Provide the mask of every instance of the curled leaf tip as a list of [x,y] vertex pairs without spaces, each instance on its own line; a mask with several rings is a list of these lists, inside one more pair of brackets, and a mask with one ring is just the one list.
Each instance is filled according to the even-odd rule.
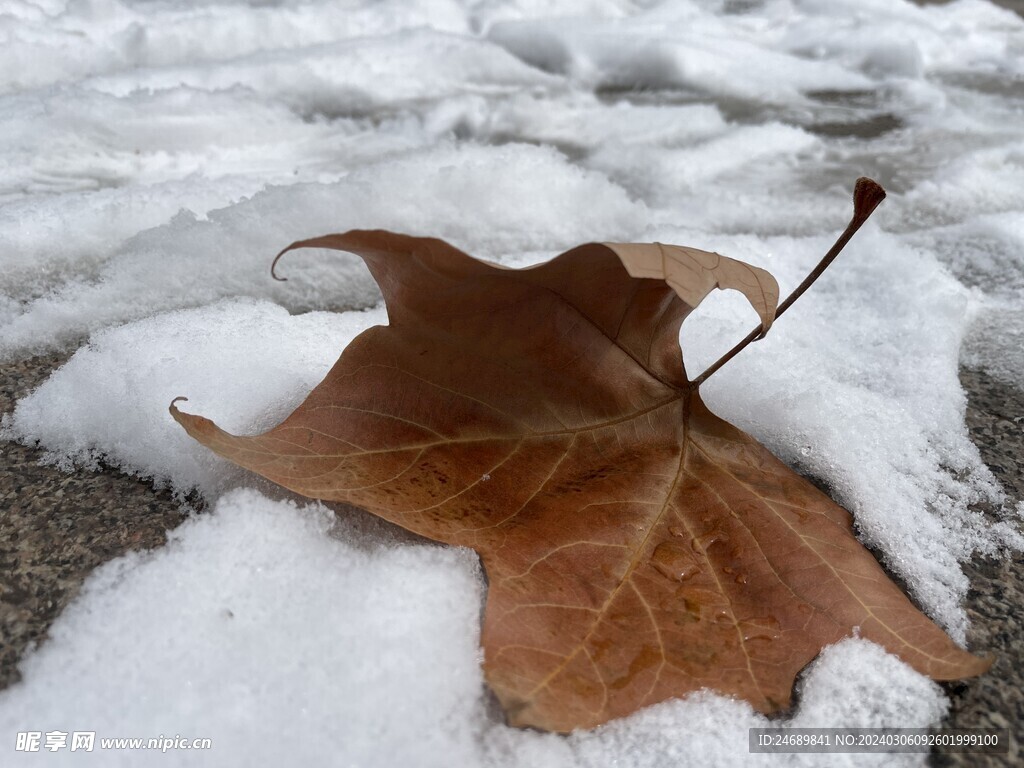
[[183,401],[187,402],[189,398],[182,396],[178,396],[172,400],[171,405],[170,403],[169,409],[172,413],[177,410],[176,405],[179,401]]
[[270,271],[273,279],[279,281],[284,282],[288,280],[287,278],[278,276],[276,273],[276,267],[281,257],[295,246],[294,245],[290,245],[277,254],[272,262]]

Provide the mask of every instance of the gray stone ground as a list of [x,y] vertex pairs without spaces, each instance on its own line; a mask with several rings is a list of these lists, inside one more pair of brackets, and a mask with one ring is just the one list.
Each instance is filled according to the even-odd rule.
[[[84,578],[97,566],[128,551],[163,545],[166,533],[185,518],[168,493],[154,491],[151,484],[112,470],[66,473],[39,463],[42,451],[9,442],[0,442],[0,639],[0,688],[18,680],[17,661],[28,645],[45,640],[47,628],[77,592]],[[0,414],[12,411],[17,399],[38,386],[64,359],[47,356],[5,365],[0,370]]]
[[[29,646],[45,642],[48,627],[76,594],[84,579],[95,567],[130,550],[158,547],[165,542],[167,532],[185,519],[180,507],[167,492],[155,491],[150,484],[109,469],[68,473],[40,464],[40,450],[11,443],[0,443],[0,638],[0,689],[19,680],[17,661]],[[934,766],[1013,766],[1022,760],[1019,744],[1024,736],[1024,652],[1018,614],[1024,603],[1024,557],[1019,554],[1011,559],[974,561],[966,566],[973,585],[966,605],[973,624],[969,640],[973,650],[993,652],[998,657],[990,672],[981,678],[945,685],[953,703],[949,727],[1007,727],[1013,734],[1010,755],[984,758],[977,755],[931,755]],[[985,459],[1012,496],[1024,499],[1024,394],[975,371],[963,370],[960,377],[969,394],[968,426]],[[44,356],[0,367],[0,414],[11,411],[17,399],[38,386],[63,359]]]

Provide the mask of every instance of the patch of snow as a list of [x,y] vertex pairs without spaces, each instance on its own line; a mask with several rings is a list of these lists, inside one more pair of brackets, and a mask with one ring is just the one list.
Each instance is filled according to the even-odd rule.
[[[181,495],[197,488],[211,498],[244,478],[243,473],[213,454],[194,451],[192,442],[167,412],[173,398],[188,396],[190,409],[210,409],[222,415],[224,428],[240,434],[265,431],[284,419],[326,375],[342,348],[367,327],[388,323],[383,309],[343,313],[311,312],[296,317],[271,302],[238,298],[195,309],[172,312],[99,332],[31,395],[20,400],[12,414],[4,417],[3,436],[52,447],[48,459],[64,468],[96,466],[100,458],[128,472],[168,485]],[[60,419],[52,418],[55,408],[60,411]]]
[[0,358],[25,349],[40,351],[62,346],[91,330],[175,308],[201,306],[225,297],[246,296],[273,300],[293,310],[365,308],[379,301],[379,292],[359,258],[334,252],[317,260],[297,253],[281,266],[288,283],[271,280],[268,267],[275,253],[293,240],[354,228],[386,228],[408,233],[440,236],[483,258],[542,248],[566,248],[585,240],[626,240],[642,229],[645,208],[602,175],[575,167],[555,150],[522,145],[494,148],[442,145],[385,158],[353,171],[338,182],[273,187],[235,205],[209,212],[203,220],[184,210],[167,223],[130,238],[80,280],[67,280],[56,289],[7,309],[9,319],[0,332]]

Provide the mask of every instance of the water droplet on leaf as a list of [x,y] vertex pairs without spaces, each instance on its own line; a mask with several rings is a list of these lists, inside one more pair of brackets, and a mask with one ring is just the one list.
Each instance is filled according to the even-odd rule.
[[694,539],[692,545],[694,549],[699,552],[706,552],[712,546],[718,543],[725,543],[729,540],[727,535],[720,530],[717,529],[700,536]]
[[670,542],[665,542],[656,547],[651,558],[651,565],[663,575],[673,580],[682,582],[694,576],[701,570],[691,555],[680,547]]
[[740,629],[744,641],[758,640],[771,641],[778,640],[781,636],[781,626],[778,620],[773,617],[768,616],[746,620],[739,622]]

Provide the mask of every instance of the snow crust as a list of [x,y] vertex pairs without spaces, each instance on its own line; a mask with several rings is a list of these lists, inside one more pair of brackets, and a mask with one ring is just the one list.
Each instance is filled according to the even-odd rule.
[[[67,469],[109,464],[211,502],[158,552],[129,555],[98,569],[39,649],[22,660],[24,682],[0,694],[0,731],[94,729],[107,736],[209,735],[212,753],[51,755],[80,763],[260,765],[815,765],[811,757],[748,756],[745,729],[767,723],[744,704],[701,693],[568,738],[507,729],[481,682],[477,641],[484,586],[473,554],[424,544],[356,512],[305,505],[223,463],[186,437],[166,412],[174,396],[231,431],[251,433],[270,427],[299,403],[361,329],[386,321],[376,287],[357,257],[301,251],[281,262],[285,284],[269,279],[269,260],[290,241],[333,231],[378,227],[445,238],[474,255],[519,267],[591,240],[676,242],[716,251],[769,268],[787,293],[801,281],[847,222],[851,182],[861,174],[879,179],[890,196],[836,264],[772,330],[703,386],[710,407],[822,482],[854,513],[861,534],[931,616],[963,642],[966,558],[1024,546],[1015,514],[967,436],[957,365],[964,362],[1016,387],[1024,378],[1024,20],[981,0],[922,6],[894,0],[562,0],[280,0],[0,0],[0,363],[39,353],[75,354],[3,419],[2,436],[43,446],[48,460]],[[923,725],[940,721],[947,705],[941,690],[865,641],[851,639],[825,651],[801,681],[800,704],[783,725]],[[735,294],[714,295],[683,326],[687,370],[695,375],[755,324],[753,313]],[[871,765],[858,755],[829,757],[829,765]],[[986,519],[976,504],[1003,510]]]

